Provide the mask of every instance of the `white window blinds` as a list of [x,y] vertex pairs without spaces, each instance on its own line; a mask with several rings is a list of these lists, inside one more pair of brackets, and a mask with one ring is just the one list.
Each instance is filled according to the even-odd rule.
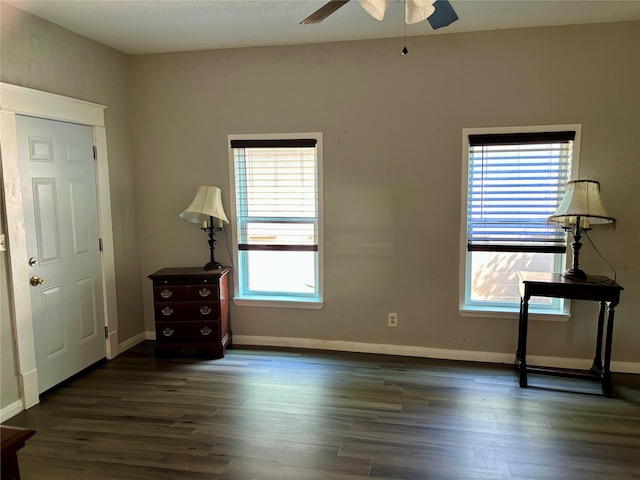
[[316,149],[316,139],[267,140],[231,140],[235,164],[238,246],[240,250],[312,251],[318,251],[318,183]]
[[554,213],[564,194],[565,186],[570,177],[572,149],[575,131],[509,134],[469,135],[469,160],[467,222],[468,250],[564,253],[566,249],[565,232],[555,224],[548,223],[547,218]]

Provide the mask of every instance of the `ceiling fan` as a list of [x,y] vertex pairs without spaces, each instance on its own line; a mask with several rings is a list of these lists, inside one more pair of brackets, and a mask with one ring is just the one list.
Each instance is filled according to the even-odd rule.
[[[405,21],[408,25],[428,19],[433,29],[438,29],[449,25],[459,18],[448,0],[404,0],[405,6]],[[300,22],[301,25],[307,25],[316,24],[321,22],[345,4],[350,0],[330,0],[325,5]],[[363,8],[372,16],[378,20],[382,20],[389,4],[391,0],[358,0]]]

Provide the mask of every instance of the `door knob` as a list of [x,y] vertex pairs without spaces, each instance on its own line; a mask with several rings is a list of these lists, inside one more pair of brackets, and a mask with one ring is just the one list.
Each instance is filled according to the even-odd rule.
[[45,281],[45,279],[41,277],[35,276],[33,276],[30,281],[31,285],[33,286],[37,286],[44,283]]

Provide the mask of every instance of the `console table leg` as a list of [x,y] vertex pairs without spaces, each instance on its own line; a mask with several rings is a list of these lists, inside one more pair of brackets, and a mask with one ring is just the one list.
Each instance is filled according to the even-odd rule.
[[602,370],[602,392],[607,397],[611,397],[613,393],[612,380],[610,367],[613,332],[615,304],[613,302],[609,304],[607,326],[605,344],[605,349],[604,362]]
[[517,349],[516,358],[519,376],[519,387],[524,388],[528,387],[527,376],[526,352],[528,328],[528,307],[529,297],[522,297],[521,302],[519,320],[518,351]]
[[597,332],[596,349],[594,358],[593,363],[591,367],[590,372],[594,374],[601,375],[602,373],[602,349],[604,326],[605,312],[606,306],[606,302],[602,301],[600,303]]
[[514,363],[515,372],[519,374],[520,362],[520,357],[521,353],[520,350],[521,346],[522,330],[522,321],[523,317],[522,313],[523,309],[523,300],[521,297],[520,301],[519,316],[518,329],[518,333],[516,351]]

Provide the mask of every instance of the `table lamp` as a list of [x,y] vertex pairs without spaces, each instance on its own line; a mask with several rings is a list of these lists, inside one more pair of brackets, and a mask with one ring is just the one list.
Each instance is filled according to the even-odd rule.
[[222,231],[224,224],[229,222],[223,208],[220,188],[213,186],[199,186],[194,199],[191,203],[184,211],[179,214],[181,218],[192,223],[196,223],[201,225],[201,229],[209,235],[210,256],[210,260],[204,267],[205,270],[218,269],[222,267],[215,259],[215,246],[216,242],[215,235],[217,231]]
[[586,273],[579,268],[579,253],[582,245],[580,241],[583,231],[589,230],[595,225],[613,224],[616,220],[607,214],[600,196],[600,182],[593,180],[572,180],[567,183],[564,197],[553,216],[548,217],[548,221],[562,224],[564,229],[572,231],[573,240],[571,244],[573,253],[572,266],[563,273],[564,277],[583,280],[587,278]]

